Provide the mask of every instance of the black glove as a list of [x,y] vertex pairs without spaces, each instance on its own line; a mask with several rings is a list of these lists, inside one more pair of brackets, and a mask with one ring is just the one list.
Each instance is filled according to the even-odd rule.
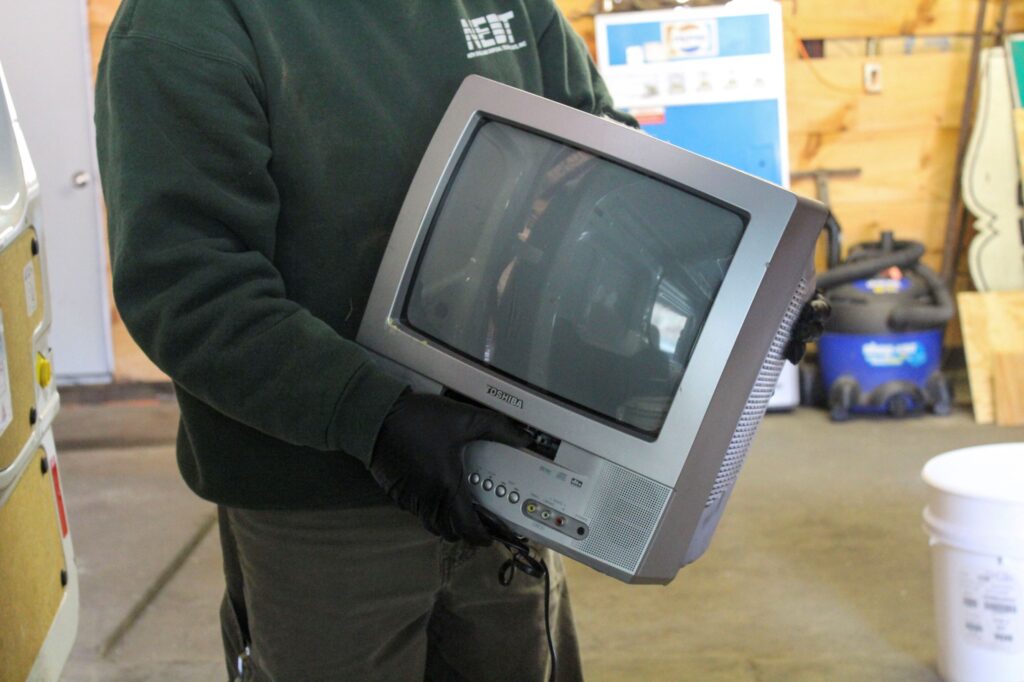
[[490,440],[521,448],[531,442],[529,435],[517,428],[511,420],[497,413],[439,396],[406,392],[395,402],[382,424],[369,466],[370,473],[398,506],[416,515],[427,530],[450,541],[463,540],[476,545],[490,544],[490,536],[474,509],[463,467],[463,448],[473,440]]
[[804,356],[807,344],[820,338],[824,330],[825,323],[831,314],[831,306],[820,290],[815,292],[814,296],[806,303],[793,327],[790,340],[784,352],[784,357],[792,363],[797,364]]

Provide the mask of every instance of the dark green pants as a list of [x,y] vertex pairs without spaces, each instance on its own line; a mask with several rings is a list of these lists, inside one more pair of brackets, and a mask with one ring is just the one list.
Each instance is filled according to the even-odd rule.
[[[261,682],[376,681],[541,682],[547,679],[549,656],[545,633],[544,581],[520,573],[508,588],[498,584],[499,568],[509,553],[499,544],[483,549],[442,541],[423,530],[415,518],[391,506],[359,509],[310,511],[253,511],[221,508],[220,525],[228,590],[220,612],[230,679],[238,676],[239,654],[250,644],[241,678]],[[551,622],[558,660],[558,681],[573,681],[583,678],[562,563],[557,554],[542,552],[551,574]]]

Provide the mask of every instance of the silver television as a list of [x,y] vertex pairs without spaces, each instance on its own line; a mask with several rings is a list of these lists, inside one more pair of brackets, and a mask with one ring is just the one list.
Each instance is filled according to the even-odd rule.
[[813,251],[827,214],[823,206],[744,173],[650,137],[631,128],[477,76],[469,76],[460,87],[422,158],[394,227],[358,333],[358,342],[417,390],[439,392],[504,413],[529,430],[534,443],[523,450],[492,442],[475,442],[464,451],[466,480],[477,503],[518,534],[621,580],[634,583],[667,583],[706,550],[775,386],[792,326],[813,290]]

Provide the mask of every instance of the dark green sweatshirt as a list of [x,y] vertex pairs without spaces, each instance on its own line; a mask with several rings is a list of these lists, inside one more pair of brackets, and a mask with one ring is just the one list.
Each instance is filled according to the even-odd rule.
[[250,508],[299,508],[370,505],[386,500],[366,470],[381,421],[404,386],[380,371],[354,340],[391,229],[418,162],[454,92],[468,74],[480,74],[594,113],[615,113],[582,43],[549,0],[124,0],[111,29],[99,68],[96,103],[98,148],[108,215],[115,299],[126,326],[143,350],[174,380],[181,409],[177,459],[184,478],[196,493],[217,503]]

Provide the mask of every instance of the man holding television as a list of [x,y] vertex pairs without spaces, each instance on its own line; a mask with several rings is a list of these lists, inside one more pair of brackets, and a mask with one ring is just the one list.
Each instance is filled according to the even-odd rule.
[[227,588],[220,615],[229,677],[262,680],[544,679],[549,664],[544,617],[550,616],[560,681],[583,678],[561,563],[544,551],[552,579],[549,610],[541,581],[518,580],[509,588],[498,586],[496,572],[508,553],[494,544],[473,510],[461,465],[461,448],[479,438],[523,446],[526,437],[502,416],[442,398],[416,394],[376,366],[354,339],[388,236],[421,155],[457,87],[468,74],[483,75],[596,114],[634,123],[615,109],[582,43],[550,0],[467,0],[431,3],[376,3],[252,0],[124,0],[108,36],[99,70],[96,105],[98,146],[108,209],[115,299],[128,329],[144,351],[174,380],[181,413],[177,452],[183,478],[197,494],[218,504]]

